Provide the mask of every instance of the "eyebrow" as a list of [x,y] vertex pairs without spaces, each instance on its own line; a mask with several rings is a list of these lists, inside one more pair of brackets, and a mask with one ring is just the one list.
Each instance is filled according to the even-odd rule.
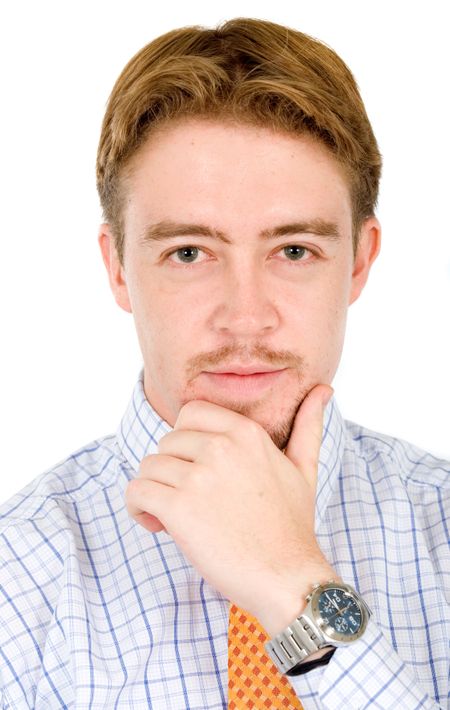
[[[227,244],[233,243],[224,232],[205,225],[193,223],[181,223],[168,220],[164,220],[157,223],[149,225],[143,230],[140,240],[142,244],[151,243],[181,236],[203,236],[219,240]],[[262,230],[258,236],[263,239],[268,239],[297,234],[313,234],[335,242],[341,238],[337,224],[318,218],[290,223]]]

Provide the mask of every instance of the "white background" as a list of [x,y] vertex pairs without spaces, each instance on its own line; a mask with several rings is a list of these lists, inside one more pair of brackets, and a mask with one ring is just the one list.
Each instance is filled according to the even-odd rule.
[[2,340],[0,373],[2,462],[0,474],[0,503],[36,476],[86,443],[116,430],[142,363],[132,316],[119,309],[111,294],[97,241],[97,227],[102,218],[95,188],[95,154],[106,101],[113,84],[126,62],[146,43],[172,28],[195,24],[210,26],[239,15],[277,21],[318,37],[335,49],[353,70],[385,160],[378,213],[383,227],[383,248],[360,300],[350,308],[346,344],[334,388],[343,416],[373,429],[404,438],[438,455],[450,458],[449,416],[450,364],[449,306],[450,302],[449,155],[450,130],[448,69],[450,60],[446,1],[369,3],[346,0],[323,2],[227,2],[218,10],[215,3],[154,3],[135,0],[76,2],[4,2],[0,11],[1,91],[1,274]]

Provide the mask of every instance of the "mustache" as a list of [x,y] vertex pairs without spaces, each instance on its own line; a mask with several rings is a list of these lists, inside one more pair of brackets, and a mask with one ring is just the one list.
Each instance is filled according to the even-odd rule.
[[225,345],[215,350],[199,354],[190,359],[187,364],[187,376],[189,381],[202,371],[209,368],[235,361],[244,362],[251,362],[255,361],[267,364],[280,369],[289,367],[301,370],[304,364],[304,357],[287,350],[279,350],[275,351],[261,345],[256,345],[251,348],[244,345]]

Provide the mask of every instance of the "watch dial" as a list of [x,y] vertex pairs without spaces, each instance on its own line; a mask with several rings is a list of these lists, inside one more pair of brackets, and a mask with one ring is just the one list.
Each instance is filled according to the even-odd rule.
[[358,632],[361,628],[362,618],[361,608],[352,596],[340,589],[336,588],[329,588],[321,593],[318,602],[319,612],[324,621],[337,632],[342,635],[350,637]]

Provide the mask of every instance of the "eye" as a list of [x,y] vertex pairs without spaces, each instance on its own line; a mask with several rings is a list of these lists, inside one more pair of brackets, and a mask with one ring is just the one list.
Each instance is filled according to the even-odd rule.
[[281,251],[282,251],[288,259],[290,261],[307,261],[307,259],[303,258],[306,254],[314,255],[310,249],[297,244],[293,244],[283,247]]
[[[198,257],[203,251],[197,247],[188,245],[179,248],[167,254],[167,259],[175,263],[182,264],[190,264],[199,261]],[[178,258],[173,258],[176,256]]]

